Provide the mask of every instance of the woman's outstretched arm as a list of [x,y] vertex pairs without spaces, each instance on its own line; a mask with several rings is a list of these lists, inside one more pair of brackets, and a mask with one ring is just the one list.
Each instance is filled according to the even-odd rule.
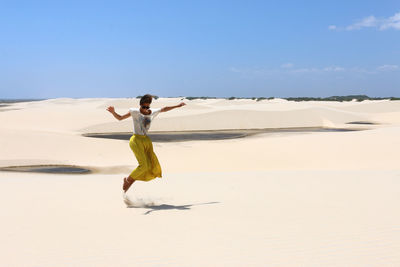
[[127,118],[131,116],[130,112],[127,113],[123,115],[122,116],[115,112],[115,110],[113,106],[110,106],[106,109],[118,120],[122,120]]
[[181,103],[175,106],[171,106],[163,107],[161,110],[161,112],[166,112],[176,108],[181,107],[187,104],[183,103],[185,102],[181,102]]

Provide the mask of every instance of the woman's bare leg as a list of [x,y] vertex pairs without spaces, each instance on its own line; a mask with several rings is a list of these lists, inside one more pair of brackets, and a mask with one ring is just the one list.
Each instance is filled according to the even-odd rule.
[[128,176],[129,177],[125,177],[123,181],[123,189],[125,193],[126,193],[126,192],[135,181],[132,177]]

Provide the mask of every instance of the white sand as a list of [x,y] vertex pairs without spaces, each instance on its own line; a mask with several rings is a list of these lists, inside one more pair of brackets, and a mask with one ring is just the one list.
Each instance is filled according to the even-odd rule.
[[[137,104],[137,99],[53,99],[39,102],[19,103],[0,109],[0,166],[47,164],[71,164],[96,169],[96,174],[75,175],[0,172],[1,245],[0,266],[400,266],[400,216],[398,212],[400,201],[400,101],[328,102],[289,102],[278,99],[257,102],[252,100],[192,100],[184,108],[161,114],[153,123],[152,130],[161,131],[302,127],[369,128],[365,131],[274,134],[263,134],[240,139],[212,141],[196,141],[153,144],[163,168],[163,178],[146,183],[138,181],[128,193],[136,208],[127,208],[123,201],[121,186],[122,178],[135,167],[136,163],[127,141],[82,137],[83,133],[131,131],[132,120],[118,122],[104,109],[109,105],[115,105],[117,112],[123,113]],[[158,99],[152,106],[159,107],[180,103],[178,99]],[[375,125],[345,124],[353,121],[366,121],[379,123]]]

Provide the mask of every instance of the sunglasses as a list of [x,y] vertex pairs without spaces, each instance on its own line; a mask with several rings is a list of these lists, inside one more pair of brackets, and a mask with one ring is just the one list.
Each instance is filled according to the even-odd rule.
[[151,107],[149,106],[140,106],[144,109],[149,109]]

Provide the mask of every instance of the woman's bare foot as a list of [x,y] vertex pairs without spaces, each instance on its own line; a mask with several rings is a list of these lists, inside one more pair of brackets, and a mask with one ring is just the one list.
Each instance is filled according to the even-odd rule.
[[125,193],[126,193],[126,192],[134,182],[136,180],[134,180],[130,177],[125,177],[123,180],[123,189]]

